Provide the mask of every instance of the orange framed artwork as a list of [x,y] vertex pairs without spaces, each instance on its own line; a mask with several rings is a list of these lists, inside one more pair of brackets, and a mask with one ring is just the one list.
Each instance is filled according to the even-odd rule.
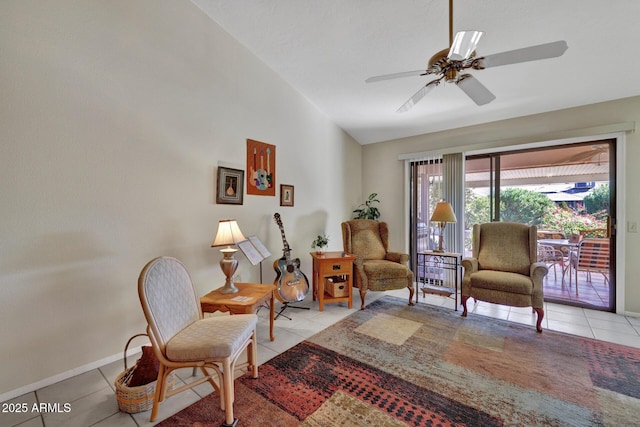
[[247,139],[247,164],[246,168],[247,174],[247,194],[271,196],[275,196],[276,180],[275,166],[276,164],[276,146],[251,139]]

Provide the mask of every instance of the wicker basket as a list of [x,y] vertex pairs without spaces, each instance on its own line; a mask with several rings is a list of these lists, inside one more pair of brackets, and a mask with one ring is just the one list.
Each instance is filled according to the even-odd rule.
[[[136,366],[137,365],[127,368],[126,354],[130,343],[134,338],[141,336],[148,336],[145,334],[138,334],[131,337],[125,346],[124,355],[124,362],[125,370],[116,378],[115,383],[116,396],[119,409],[124,412],[132,414],[148,410],[152,408],[156,389],[157,380],[146,384],[134,387],[127,386]],[[172,372],[167,378],[167,388],[172,389],[174,382],[174,375]]]

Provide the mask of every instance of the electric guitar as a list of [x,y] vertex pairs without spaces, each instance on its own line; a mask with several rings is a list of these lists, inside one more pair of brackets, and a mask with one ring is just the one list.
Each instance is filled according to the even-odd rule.
[[276,297],[283,303],[302,301],[305,297],[309,290],[309,282],[303,272],[299,270],[300,264],[299,258],[291,260],[291,251],[285,236],[284,230],[279,213],[275,213],[274,218],[279,227],[283,242],[283,257],[274,262],[273,266],[277,274],[276,279],[274,283],[277,288]]

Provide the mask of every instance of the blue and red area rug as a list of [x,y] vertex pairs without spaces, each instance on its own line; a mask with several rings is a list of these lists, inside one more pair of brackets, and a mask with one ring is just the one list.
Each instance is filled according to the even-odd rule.
[[[640,423],[640,349],[545,330],[541,335],[531,327],[480,316],[460,317],[460,313],[423,304],[410,307],[401,299],[384,297],[260,366],[258,380],[245,376],[236,381],[235,414],[242,426],[341,426],[588,426],[631,426]],[[163,426],[219,426],[224,420],[217,394],[212,394],[159,424]]]

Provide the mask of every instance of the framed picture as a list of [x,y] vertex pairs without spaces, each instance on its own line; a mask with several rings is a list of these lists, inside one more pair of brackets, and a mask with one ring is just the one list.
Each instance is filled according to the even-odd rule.
[[288,185],[280,184],[280,206],[294,206],[294,185]]
[[216,203],[221,204],[236,204],[241,205],[243,204],[244,182],[244,171],[242,170],[223,167],[218,166],[217,175],[216,198]]
[[246,157],[247,185],[247,194],[254,195],[275,196],[276,190],[276,146],[255,140],[247,139]]

